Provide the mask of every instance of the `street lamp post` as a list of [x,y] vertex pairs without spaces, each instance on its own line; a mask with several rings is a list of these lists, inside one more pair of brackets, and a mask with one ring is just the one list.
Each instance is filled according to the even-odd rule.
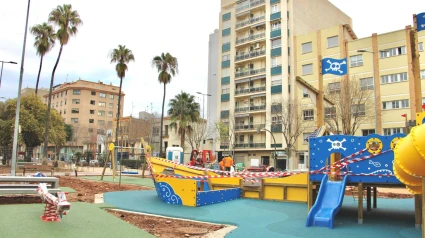
[[264,130],[270,133],[273,139],[274,143],[274,165],[277,170],[277,165],[276,162],[277,160],[276,156],[277,158],[276,146],[277,148],[275,138],[272,132],[269,130],[265,128],[258,127],[257,129],[257,133],[260,133],[261,130]]
[[204,94],[200,92],[197,92],[197,94],[199,94],[203,96],[203,107],[202,111],[203,115],[202,118],[204,118],[204,109],[205,111],[204,104],[204,97],[207,96],[213,96],[209,94]]
[[26,21],[24,37],[23,48],[21,60],[20,77],[19,79],[18,94],[17,104],[16,111],[14,128],[13,147],[12,156],[11,175],[15,177],[15,171],[17,151],[18,131],[19,127],[20,105],[20,97],[22,84],[24,68],[24,64],[26,44],[27,32],[28,27],[28,23],[30,4],[30,0],[28,0],[28,5],[27,10]]
[[[374,92],[375,110],[375,133],[378,134],[378,121],[377,116],[378,114],[377,109],[378,105],[376,105],[376,91],[375,74],[375,54],[379,52],[372,51],[362,50],[357,50],[358,53],[372,53],[373,57],[372,65],[373,67],[373,71],[372,75],[374,86]],[[382,51],[378,51],[380,52]]]
[[2,64],[0,74],[0,87],[1,85],[1,81],[2,77],[3,67],[4,63],[17,64],[16,62],[10,61],[0,61]]

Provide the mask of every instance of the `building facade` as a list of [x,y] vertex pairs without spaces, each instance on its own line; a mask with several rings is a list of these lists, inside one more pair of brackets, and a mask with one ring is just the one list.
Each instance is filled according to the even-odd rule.
[[[220,96],[217,100],[218,118],[221,122],[228,125],[230,133],[228,139],[220,137],[220,143],[216,143],[219,157],[224,154],[234,153],[235,161],[250,165],[250,159],[261,159],[261,163],[276,166],[281,169],[294,168],[292,161],[288,160],[284,151],[286,148],[281,131],[282,126],[279,118],[272,115],[272,105],[288,98],[294,98],[293,88],[295,80],[294,36],[330,27],[341,24],[351,26],[350,18],[326,0],[310,0],[306,1],[254,0],[239,1],[231,0],[221,0],[218,60],[218,92]],[[277,165],[270,157],[275,148],[277,149]],[[261,131],[257,132],[257,128],[265,128],[271,132]]]
[[[118,112],[118,105],[119,87],[111,85],[112,83],[108,85],[101,82],[92,82],[84,80],[79,80],[74,82],[59,84],[53,88],[51,104],[52,109],[56,109],[63,118],[65,123],[73,126],[75,141],[70,142],[76,147],[80,147],[84,150],[96,151],[96,154],[102,153],[105,147],[102,145],[99,152],[98,145],[99,137],[105,136],[107,131],[113,129],[114,121]],[[61,150],[61,156],[70,157],[73,153],[66,146]],[[122,118],[123,112],[124,98],[125,94],[121,92],[121,108],[120,113]],[[48,94],[44,96],[44,103],[48,104]],[[49,151],[49,154],[54,152]]]
[[[373,133],[384,135],[391,135],[395,133],[407,133],[406,121],[415,120],[416,115],[415,98],[417,84],[414,79],[412,64],[412,51],[417,50],[420,55],[424,56],[425,31],[418,32],[418,42],[416,49],[412,49],[410,34],[412,29],[409,25],[404,29],[378,35],[373,33],[370,37],[358,39],[343,26],[340,25],[326,29],[312,32],[294,37],[296,62],[295,67],[296,74],[316,88],[320,88],[318,60],[319,56],[323,58],[347,59],[348,73],[342,77],[329,74],[323,75],[323,86],[324,94],[341,93],[341,80],[357,81],[360,86],[359,94],[368,90],[372,98],[371,103],[358,106],[361,115],[370,118],[361,124],[355,134],[359,136],[366,136]],[[313,101],[305,91],[296,87],[296,97],[300,99],[303,104],[312,108],[303,111],[305,121],[313,121],[316,125],[318,117],[317,108]],[[306,131],[299,139],[297,144],[298,158],[297,164],[306,164],[308,160],[304,153],[308,151],[308,143],[306,139],[315,128],[313,126],[310,131]],[[420,79],[422,104],[425,104],[425,57],[419,57],[420,63]],[[333,116],[332,105],[324,105],[324,121]]]
[[[218,66],[218,47],[219,31],[217,28],[213,33],[209,35],[208,68],[208,83],[207,94],[212,95],[207,97],[207,123],[210,129],[213,130],[217,121],[217,102],[219,94],[218,93],[218,72],[217,74]],[[209,139],[212,140],[215,145],[217,134],[212,132]],[[215,148],[212,149],[215,150]]]

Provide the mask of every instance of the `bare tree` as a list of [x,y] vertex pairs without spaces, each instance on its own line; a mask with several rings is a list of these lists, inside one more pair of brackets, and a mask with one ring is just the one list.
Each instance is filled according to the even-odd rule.
[[215,123],[215,128],[218,134],[217,140],[220,141],[220,147],[224,149],[226,152],[226,150],[231,151],[231,154],[234,155],[234,151],[237,146],[237,137],[238,133],[236,125],[235,117],[230,112],[226,118],[226,116],[219,121]]
[[191,126],[192,130],[186,135],[185,140],[192,148],[192,150],[199,148],[202,142],[212,135],[213,131],[208,127],[206,120],[202,119],[201,119],[197,122],[191,123]]
[[73,154],[74,154],[82,148],[83,144],[83,138],[85,138],[87,137],[89,132],[87,127],[79,126],[75,126],[74,129],[73,135],[71,139],[68,143],[68,145],[70,148]]
[[294,151],[297,140],[302,134],[308,130],[314,125],[313,122],[314,117],[310,118],[303,115],[309,110],[309,108],[302,106],[301,102],[291,99],[283,99],[273,102],[271,109],[271,132],[281,132],[284,138],[284,143],[286,146],[286,151],[289,161],[291,161],[292,151]]
[[325,94],[336,105],[328,107],[325,107],[325,122],[338,133],[349,135],[354,135],[362,124],[372,121],[374,117],[374,113],[373,86],[363,85],[357,77],[353,76],[348,80],[344,80],[340,79],[328,84]]

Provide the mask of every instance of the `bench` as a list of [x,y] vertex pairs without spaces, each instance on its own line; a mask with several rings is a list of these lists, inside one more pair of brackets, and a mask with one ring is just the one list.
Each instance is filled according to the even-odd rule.
[[29,165],[36,166],[37,164],[37,162],[17,162],[18,168],[22,169],[25,165]]
[[55,176],[54,175],[54,168],[53,166],[39,165],[33,165],[25,164],[23,167],[23,176],[25,176],[26,171],[50,171],[51,173],[51,177]]
[[[7,176],[0,176],[0,195],[11,194],[37,194],[36,190],[40,182],[41,183],[46,183],[48,188],[49,193],[53,194],[57,194],[57,192],[62,192],[59,188],[59,179],[52,177],[29,177]],[[19,184],[20,182],[23,183],[29,183],[27,184]],[[36,184],[29,184],[34,182]]]

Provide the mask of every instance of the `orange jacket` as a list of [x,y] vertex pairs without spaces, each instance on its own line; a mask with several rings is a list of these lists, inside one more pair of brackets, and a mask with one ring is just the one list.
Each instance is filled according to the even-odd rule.
[[233,159],[230,157],[226,157],[221,160],[225,162],[223,162],[225,167],[231,167],[233,164]]
[[223,160],[219,162],[220,168],[222,170],[224,170],[224,164]]

